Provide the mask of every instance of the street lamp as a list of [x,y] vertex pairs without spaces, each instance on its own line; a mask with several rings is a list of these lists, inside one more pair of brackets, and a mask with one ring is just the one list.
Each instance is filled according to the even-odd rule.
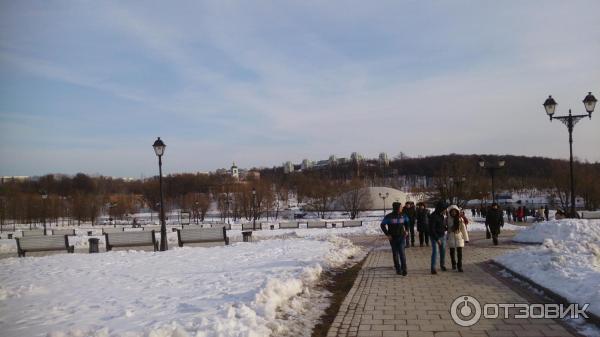
[[588,117],[591,119],[592,112],[594,111],[597,100],[590,91],[583,101],[587,114],[588,115],[572,115],[571,109],[569,109],[569,114],[565,116],[554,116],[557,104],[551,95],[546,99],[543,105],[547,114],[550,118],[550,120],[557,119],[561,121],[567,127],[569,134],[570,164],[570,174],[571,196],[571,206],[570,217],[576,217],[575,204],[575,193],[573,167],[573,152],[572,147],[573,139],[572,135],[574,127],[582,118]]
[[504,167],[505,165],[505,160],[500,160],[496,163],[495,164],[491,164],[487,162],[482,158],[479,161],[479,165],[480,167],[488,170],[490,174],[491,178],[492,188],[492,201],[494,202],[496,201],[495,192],[495,186],[494,181],[495,175],[495,171]]
[[43,215],[43,226],[44,230],[42,234],[47,235],[46,215],[46,199],[48,198],[48,194],[46,191],[42,190],[40,193],[42,199]]
[[386,214],[386,198],[389,197],[389,192],[387,192],[384,194],[383,195],[380,191],[379,193],[379,197],[382,198],[383,201],[384,215]]
[[160,210],[161,232],[160,251],[165,251],[168,249],[167,245],[167,241],[166,226],[164,212],[163,192],[162,183],[162,157],[164,153],[166,146],[159,136],[153,145],[155,153],[158,157],[159,169],[159,178],[160,200]]
[[252,190],[253,202],[253,230],[256,230],[256,190],[253,186]]

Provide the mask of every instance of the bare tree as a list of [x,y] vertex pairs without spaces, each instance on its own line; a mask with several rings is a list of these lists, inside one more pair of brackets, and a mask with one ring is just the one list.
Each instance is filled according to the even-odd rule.
[[340,201],[341,205],[350,215],[351,219],[355,219],[361,212],[365,210],[372,206],[372,202],[369,191],[361,180],[355,179],[342,188],[343,193],[340,196],[338,200]]

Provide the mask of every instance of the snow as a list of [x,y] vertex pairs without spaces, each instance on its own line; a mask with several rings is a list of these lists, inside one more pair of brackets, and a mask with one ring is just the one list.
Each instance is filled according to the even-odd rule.
[[330,236],[322,239],[276,239],[206,248],[200,247],[177,248],[164,252],[130,251],[116,251],[98,254],[60,254],[42,257],[10,258],[0,260],[0,322],[3,336],[48,336],[52,337],[73,336],[140,336],[165,337],[256,336],[298,334],[280,315],[299,317],[315,317],[314,308],[320,309],[310,299],[323,269],[343,266],[350,257],[364,254],[363,250],[344,238]]
[[513,239],[518,242],[537,243],[543,244],[528,247],[497,257],[495,260],[509,269],[530,279],[534,282],[557,293],[570,301],[581,304],[590,303],[589,311],[600,316],[600,256],[600,220],[582,220],[566,219],[538,223],[520,232]]

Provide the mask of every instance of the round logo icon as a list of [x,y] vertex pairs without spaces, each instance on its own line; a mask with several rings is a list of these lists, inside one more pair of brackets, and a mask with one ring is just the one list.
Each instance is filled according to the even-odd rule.
[[466,295],[462,295],[455,299],[452,304],[450,310],[452,318],[456,324],[464,327],[468,327],[473,325],[477,323],[481,317],[482,313],[481,305],[478,300],[471,296]]

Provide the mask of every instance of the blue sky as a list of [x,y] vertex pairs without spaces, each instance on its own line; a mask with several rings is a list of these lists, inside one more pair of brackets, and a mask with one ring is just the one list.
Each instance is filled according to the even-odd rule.
[[[561,123],[548,121],[541,105],[549,93],[559,102],[559,113],[583,112],[582,98],[591,90],[600,99],[600,1],[345,1],[0,1],[0,145],[0,175],[31,175],[81,172],[134,177],[156,174],[156,159],[150,146],[158,135],[168,144],[163,164],[166,173],[204,171],[230,166],[232,161],[243,167],[279,165],[287,159],[298,163],[302,158],[323,159],[332,154],[342,157],[357,151],[370,158],[383,151],[393,156],[401,151],[413,156],[452,153],[504,153],[568,158],[567,130]],[[574,151],[577,158],[600,162],[600,117],[583,121],[576,126]]]

